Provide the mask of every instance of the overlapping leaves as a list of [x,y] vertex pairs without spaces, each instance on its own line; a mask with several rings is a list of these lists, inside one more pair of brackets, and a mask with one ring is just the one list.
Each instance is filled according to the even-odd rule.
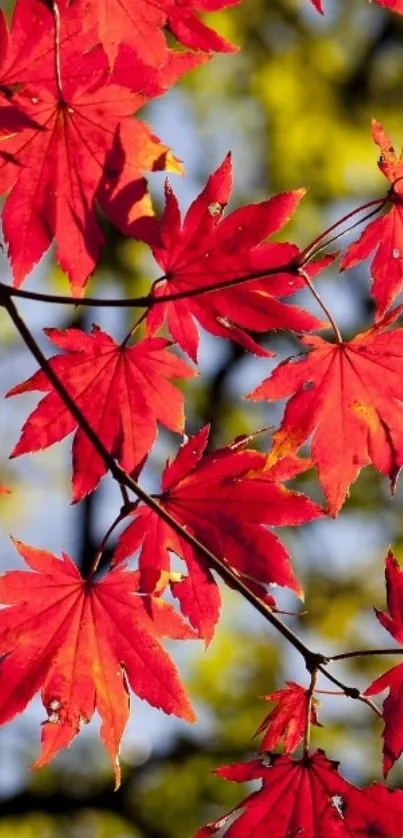
[[125,233],[148,239],[158,237],[153,209],[143,171],[165,169],[182,172],[181,164],[143,122],[133,119],[133,115],[148,99],[159,95],[175,82],[180,75],[203,61],[204,57],[166,52],[156,68],[150,68],[131,48],[118,56],[115,74],[110,74],[105,54],[94,38],[93,31],[83,34],[75,5],[61,4],[59,43],[55,42],[55,23],[49,8],[38,0],[18,0],[10,35],[1,16],[0,94],[3,100],[0,112],[0,130],[3,135],[0,151],[0,191],[9,193],[3,213],[3,229],[15,283],[19,286],[55,239],[57,260],[68,276],[74,293],[79,296],[98,261],[103,240],[96,215],[97,205]]
[[[248,333],[282,328],[298,332],[320,330],[325,324],[312,314],[280,301],[303,287],[302,254],[295,245],[266,242],[291,218],[305,190],[290,191],[223,216],[232,188],[231,158],[226,157],[182,220],[175,194],[167,184],[165,209],[159,224],[155,218],[143,170],[182,170],[181,164],[134,114],[147,101],[167,90],[183,73],[205,61],[211,51],[230,52],[235,48],[202,22],[198,12],[220,10],[236,0],[84,0],[52,2],[17,0],[10,32],[0,11],[0,190],[6,195],[3,228],[15,284],[20,285],[54,240],[58,262],[69,277],[74,294],[80,296],[98,261],[103,239],[97,219],[99,209],[125,233],[148,240],[164,274],[153,286],[154,299],[146,317],[148,336],[133,346],[118,343],[95,326],[90,336],[79,329],[47,330],[52,343],[66,352],[48,362],[106,449],[129,474],[137,473],[155,441],[157,421],[176,432],[184,431],[183,397],[171,381],[196,374],[157,333],[166,323],[173,339],[194,360],[198,359],[198,323],[213,334],[230,339],[258,354],[269,355]],[[332,514],[337,514],[361,467],[371,462],[395,484],[402,463],[403,344],[401,330],[386,331],[401,311],[384,316],[403,286],[402,165],[381,125],[374,123],[373,138],[381,149],[380,169],[390,183],[388,211],[367,227],[343,258],[344,270],[375,254],[371,270],[379,323],[349,341],[302,337],[309,351],[300,361],[286,360],[250,397],[271,400],[291,396],[268,458],[240,441],[207,455],[208,430],[204,428],[181,447],[175,459],[164,469],[158,503],[184,528],[181,536],[148,505],[135,506],[128,528],[121,534],[114,557],[115,568],[100,581],[83,580],[72,561],[17,544],[31,571],[9,571],[0,580],[0,673],[0,723],[15,717],[39,689],[49,718],[42,728],[41,766],[69,742],[98,709],[102,721],[101,734],[119,778],[118,748],[129,713],[128,687],[152,704],[191,721],[194,715],[175,668],[159,642],[161,637],[187,639],[197,635],[210,642],[219,616],[220,595],[209,564],[183,536],[190,532],[274,610],[273,585],[283,585],[301,595],[288,552],[268,527],[299,524],[319,518],[323,511],[309,499],[280,485],[311,465],[295,455],[311,437],[313,459]],[[261,725],[264,749],[283,743],[285,755],[220,769],[221,776],[238,781],[261,779],[264,785],[229,815],[204,827],[198,837],[213,835],[228,826],[227,835],[285,838],[302,833],[308,838],[375,835],[392,838],[403,832],[403,795],[377,785],[361,791],[348,784],[320,751],[291,760],[309,725],[318,723],[310,691],[290,681],[287,687],[265,697],[276,703]],[[107,467],[41,370],[8,394],[40,390],[48,393],[29,417],[12,455],[43,449],[75,431],[73,447],[73,500],[79,500],[96,488]],[[403,751],[401,664],[369,685],[367,696],[390,690],[384,704],[384,774]],[[389,614],[378,612],[378,619],[400,643],[403,637],[403,575],[390,553],[386,570]],[[193,629],[161,598],[168,586]],[[138,572],[122,570],[121,562],[139,550]],[[196,53],[167,49],[166,33]],[[377,0],[379,5],[403,14],[402,0]],[[184,575],[171,569],[172,552],[187,566]],[[324,12],[322,0],[311,0],[317,11]],[[319,272],[304,261],[306,275]]]
[[[287,586],[300,595],[302,590],[293,573],[288,552],[278,539],[266,526],[296,525],[322,516],[321,509],[305,496],[288,490],[278,482],[292,477],[307,466],[295,458],[283,459],[272,472],[264,471],[265,455],[237,444],[203,456],[208,440],[208,428],[204,428],[181,447],[172,463],[167,465],[162,476],[162,492],[159,496],[159,503],[206,546],[246,579],[261,586],[273,584]],[[170,551],[183,559],[187,567],[187,575],[179,581],[171,581],[171,589],[183,612],[207,643],[211,639],[219,614],[220,600],[218,589],[205,560],[149,508],[141,507],[133,513],[133,521],[120,537],[115,557],[116,563],[135,553],[141,547],[139,565],[141,573],[155,579],[170,570]]]
[[82,16],[98,22],[98,34],[113,67],[120,45],[128,43],[151,64],[156,64],[163,59],[166,49],[166,39],[163,31],[164,27],[182,44],[195,50],[226,52],[236,51],[237,49],[200,20],[198,12],[213,12],[240,1],[238,0],[181,0],[177,3],[173,0],[158,0],[154,2],[148,0],[94,0],[79,0],[78,9]]

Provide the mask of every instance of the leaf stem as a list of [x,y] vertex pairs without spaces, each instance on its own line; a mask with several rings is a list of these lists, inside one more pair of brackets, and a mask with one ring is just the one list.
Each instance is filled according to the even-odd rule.
[[[375,199],[370,201],[359,207],[354,209],[342,217],[311,241],[301,253],[301,256],[304,264],[311,256],[317,245],[323,242],[329,234],[345,223],[351,218],[360,213],[368,209],[375,207],[377,208],[376,212],[382,209],[385,204],[390,200],[390,195],[388,191],[388,195],[380,199]],[[336,238],[328,240],[324,244],[326,246],[336,240],[340,235],[344,235],[350,228],[341,232]],[[358,225],[365,222],[366,218],[362,218],[357,223]],[[369,215],[376,214],[375,212]]]
[[305,724],[303,747],[303,755],[305,759],[308,757],[310,745],[311,723],[311,714],[312,710],[313,696],[318,675],[318,669],[314,669],[311,673],[310,685],[307,692],[307,700]]
[[[125,347],[130,339],[131,339],[143,321],[146,319],[150,305],[146,309],[135,322],[121,343],[121,347]],[[148,297],[152,298],[155,287],[163,280],[163,276],[153,281]]]
[[327,317],[333,329],[336,339],[337,343],[341,344],[343,341],[340,331],[336,322],[333,316],[319,293],[314,286],[309,276],[306,271],[302,268],[300,268],[299,273],[304,279],[308,287],[320,306]]
[[[344,230],[342,230],[317,246],[313,247],[312,250],[304,255],[303,263],[304,265],[320,255],[322,251],[329,247],[331,245],[338,241],[349,232],[368,221],[378,213],[380,208],[377,207],[370,212],[350,225]],[[384,204],[388,201],[385,199]]]
[[120,345],[122,348],[126,346],[129,341],[134,335],[137,330],[141,324],[145,319],[147,315],[147,310],[140,315],[140,316],[135,322],[128,332],[125,337],[122,341]]
[[97,570],[104,550],[111,535],[119,524],[129,514],[129,510],[124,505],[108,529],[101,542],[100,543],[93,562],[87,577],[87,581],[93,577]]
[[52,12],[54,20],[54,58],[55,78],[59,101],[59,104],[64,105],[65,103],[63,92],[61,68],[60,43],[61,21],[59,7],[56,0],[52,0]]

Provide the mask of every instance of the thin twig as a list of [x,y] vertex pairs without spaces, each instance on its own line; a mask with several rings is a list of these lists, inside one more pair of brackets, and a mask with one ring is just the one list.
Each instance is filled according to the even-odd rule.
[[329,660],[326,658],[325,664],[320,663],[318,666],[318,670],[330,681],[337,686],[342,690],[343,690],[344,694],[353,699],[359,699],[361,694],[359,689],[355,687],[350,687],[338,678],[326,670],[326,666]]
[[[123,299],[119,298],[106,298],[88,297],[78,298],[73,296],[50,294],[12,287],[4,283],[0,283],[1,294],[7,292],[10,297],[15,297],[53,304],[93,307],[150,308],[154,306],[205,295],[250,282],[254,280],[268,278],[279,274],[286,273],[297,275],[299,271],[299,259],[295,258],[286,263],[275,268],[269,268],[207,285],[160,296],[155,296],[151,293],[144,296]],[[153,281],[152,287],[164,281],[169,281],[169,276],[163,275]]]
[[333,655],[327,659],[329,663],[344,660],[350,658],[365,656],[386,655],[403,655],[403,649],[395,648],[388,648],[386,649],[375,649],[355,650],[350,652],[346,652],[335,655]]
[[352,699],[357,700],[367,705],[377,716],[382,717],[382,713],[372,700],[362,694],[358,688],[350,687],[338,678],[327,671],[325,667],[331,660],[327,658],[325,665],[319,664],[318,669],[325,677],[341,689],[345,695]]

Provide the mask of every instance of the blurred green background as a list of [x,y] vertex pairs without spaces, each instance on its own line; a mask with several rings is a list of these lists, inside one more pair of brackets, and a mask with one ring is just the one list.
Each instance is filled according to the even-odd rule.
[[[234,204],[262,199],[275,192],[307,185],[309,193],[284,235],[302,246],[346,211],[386,191],[376,167],[377,153],[370,140],[370,118],[381,120],[398,145],[402,141],[403,19],[363,0],[328,0],[325,18],[316,14],[308,0],[246,0],[238,7],[211,17],[211,24],[242,48],[236,56],[217,56],[148,109],[145,116],[156,131],[184,161],[187,175],[174,184],[185,207],[229,148],[234,149]],[[122,747],[123,785],[115,794],[111,772],[93,726],[47,768],[33,774],[27,769],[38,749],[38,724],[45,716],[39,702],[0,733],[0,838],[189,838],[202,823],[223,813],[242,798],[242,789],[214,777],[212,767],[247,757],[257,748],[254,733],[268,709],[260,697],[282,686],[287,678],[308,683],[301,660],[232,592],[225,592],[224,618],[207,653],[197,644],[171,647],[199,713],[199,723],[191,730],[133,702],[133,718]],[[373,618],[372,605],[384,605],[383,560],[389,541],[403,562],[402,489],[391,503],[386,482],[365,469],[337,521],[325,521],[284,533],[306,591],[306,614],[286,620],[315,648],[330,652],[391,643]],[[14,492],[1,501],[3,570],[17,564],[6,535],[9,531],[32,544],[59,552],[67,549],[85,569],[96,546],[116,512],[119,499],[115,487],[107,479],[96,494],[76,508],[69,507],[69,443],[9,465],[7,457],[35,396],[4,403],[0,419],[2,479]],[[199,380],[186,385],[188,434],[210,420],[215,444],[227,443],[234,435],[279,422],[281,409],[242,401],[239,397],[268,374],[267,362],[247,356],[238,348],[203,335]],[[314,730],[313,743],[341,762],[345,775],[358,782],[380,779],[381,726],[364,706],[341,697],[323,700],[320,715],[324,728]],[[112,296],[143,294],[157,274],[145,248],[107,229],[108,245],[91,291]],[[339,276],[331,270],[318,283],[347,336],[367,325],[372,311],[366,267]],[[71,312],[20,306],[37,337],[42,326],[100,323],[118,338],[126,332],[131,315],[121,312]],[[3,392],[35,369],[2,317],[3,350],[0,368]],[[363,686],[389,664],[387,660],[367,658],[333,669],[351,685]],[[144,478],[146,487],[156,487],[165,457],[175,451],[178,440],[162,431]],[[29,279],[30,287],[67,291],[67,282],[48,258]],[[264,343],[282,356],[296,350],[294,338],[269,334]],[[314,475],[308,472],[297,484],[312,496],[321,498]],[[297,600],[282,594],[279,601],[289,610],[301,610]],[[151,178],[157,205],[161,199],[162,177]],[[390,777],[392,785],[403,781],[403,768],[396,766]],[[311,305],[304,294],[299,302]],[[3,276],[9,276],[3,259]]]

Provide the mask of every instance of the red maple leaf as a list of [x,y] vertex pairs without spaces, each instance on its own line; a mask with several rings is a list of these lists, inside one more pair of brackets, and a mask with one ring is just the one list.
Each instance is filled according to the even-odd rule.
[[[275,706],[265,718],[258,729],[257,734],[265,732],[260,751],[273,751],[282,741],[285,754],[290,755],[298,746],[303,739],[306,725],[309,691],[294,682],[288,681],[286,687],[263,697],[267,701],[276,702]],[[318,721],[314,699],[311,704],[310,721],[312,725],[321,726]]]
[[[240,208],[225,218],[221,217],[230,195],[232,186],[231,156],[227,155],[222,164],[209,178],[203,190],[190,207],[182,223],[177,200],[170,186],[166,184],[166,204],[160,227],[161,246],[153,246],[153,254],[165,273],[164,281],[158,281],[153,292],[158,298],[173,293],[204,291],[204,287],[242,277],[254,273],[286,265],[298,257],[298,248],[290,244],[260,244],[287,223],[304,193],[304,189],[281,194],[265,202]],[[276,297],[287,296],[304,286],[303,279],[290,269],[287,273],[255,280],[248,283],[155,306],[148,313],[147,322],[150,333],[154,334],[162,325],[166,317],[171,335],[192,359],[197,360],[198,332],[194,319],[212,334],[234,340],[257,354],[268,354],[247,335],[245,328],[261,332],[281,328],[303,331],[321,328],[323,323],[307,312],[279,301]]]
[[[148,99],[163,92],[187,69],[201,62],[186,54],[177,60],[169,53],[157,69],[152,70],[132,54],[123,53],[116,78],[107,75],[107,64],[102,50],[88,47],[70,34],[70,19],[75,12],[73,8],[62,17],[62,31],[66,19],[68,36],[61,42],[56,55],[52,39],[52,16],[44,4],[38,3],[44,17],[43,33],[36,52],[27,51],[32,61],[22,68],[18,47],[33,40],[22,26],[29,26],[22,15],[15,15],[2,68],[0,92],[25,114],[25,123],[16,135],[2,140],[0,147],[0,192],[10,192],[3,214],[3,226],[15,282],[19,286],[55,238],[58,263],[68,275],[74,292],[79,296],[98,259],[103,240],[96,217],[96,202],[100,204],[104,212],[123,232],[148,238],[157,236],[154,213],[143,170],[168,169],[182,171],[181,165],[142,122],[133,119],[133,115]],[[128,65],[127,85],[138,85],[130,91],[116,81],[121,80]],[[60,58],[60,78],[55,77],[55,59]]]
[[128,44],[149,63],[156,65],[164,58],[166,43],[163,31],[164,26],[173,34],[180,43],[195,50],[223,52],[233,52],[238,50],[200,20],[197,12],[209,12],[216,11],[239,2],[239,0],[157,0],[153,2],[149,0],[79,0],[78,12],[85,25],[92,26],[94,20],[98,20],[98,35],[108,56],[111,66],[113,66],[121,44]]
[[[386,776],[403,751],[403,664],[399,664],[386,672],[374,681],[365,691],[365,695],[375,695],[388,689],[389,693],[384,702],[383,707],[384,728],[383,767],[384,776]],[[390,549],[386,559],[385,575],[386,583],[388,613],[375,609],[378,620],[397,642],[403,645],[403,572]]]
[[368,224],[357,241],[353,242],[348,248],[341,264],[342,269],[347,269],[366,259],[375,251],[375,255],[371,264],[372,292],[375,299],[378,315],[382,316],[403,288],[403,157],[396,155],[389,137],[378,122],[373,121],[372,130],[373,141],[382,149],[378,164],[380,170],[391,184],[389,195],[390,208],[385,214]]
[[174,664],[159,642],[160,637],[187,639],[193,634],[170,605],[159,598],[138,596],[138,574],[119,568],[109,573],[99,582],[83,579],[73,561],[64,553],[61,560],[49,553],[15,542],[18,551],[32,570],[28,571],[9,571],[0,577],[0,602],[10,607],[0,610],[0,654],[4,656],[0,668],[0,724],[5,723],[23,710],[39,689],[49,718],[42,726],[42,752],[34,766],[44,765],[60,750],[68,746],[83,724],[89,722],[97,709],[102,721],[101,736],[114,766],[117,787],[120,781],[118,758],[119,746],[129,714],[129,686],[141,698],[156,707],[190,721],[195,718]]
[[330,514],[336,515],[344,502],[349,486],[356,478],[361,468],[372,462],[377,470],[391,478],[393,488],[403,461],[402,421],[403,379],[403,330],[397,329],[384,333],[386,329],[402,311],[397,308],[376,325],[350,341],[332,344],[319,337],[303,337],[300,342],[310,349],[309,353],[289,359],[279,365],[267,379],[247,396],[253,400],[262,399],[274,401],[293,394],[287,405],[281,426],[273,436],[273,446],[268,458],[268,467],[279,458],[295,452],[311,437],[312,459],[319,472],[319,480],[328,501]]
[[[162,338],[145,339],[132,346],[117,343],[108,334],[93,326],[92,334],[87,334],[80,329],[44,330],[52,343],[67,353],[50,358],[50,364],[104,445],[128,473],[132,472],[148,453],[155,439],[157,420],[173,431],[181,433],[184,424],[183,396],[171,383],[170,378],[190,378],[197,374],[182,360],[169,351],[170,343]],[[40,370],[28,379],[10,390],[8,396],[38,390],[48,393],[27,419],[19,441],[12,452],[12,456],[43,449],[62,439],[77,428],[77,423],[53,388],[44,371]],[[73,500],[78,501],[95,488],[106,472],[105,464],[79,427],[73,441]]]
[[[273,471],[260,474],[265,462],[265,455],[253,450],[246,450],[238,443],[203,456],[208,440],[208,427],[205,427],[180,448],[176,458],[166,466],[162,476],[162,493],[158,496],[160,504],[167,510],[207,547],[226,562],[247,580],[265,584],[273,583],[289,587],[300,595],[301,589],[293,573],[288,552],[274,534],[263,525],[295,525],[320,517],[323,511],[305,496],[289,490],[276,482],[289,478],[301,470],[301,465],[290,459],[278,464]],[[170,550],[185,561],[188,573],[181,581],[171,583],[172,592],[179,600],[181,609],[206,642],[210,641],[219,616],[220,600],[218,589],[205,560],[149,508],[141,507],[133,513],[134,520],[120,536],[115,556],[115,563],[125,559],[141,547],[139,566],[142,575],[152,569],[155,577],[170,570]]]
[[286,756],[272,756],[269,764],[257,759],[251,762],[224,766],[216,770],[216,774],[228,780],[239,782],[262,779],[262,788],[250,795],[228,814],[208,824],[198,832],[195,838],[207,838],[228,827],[224,834],[230,838],[245,838],[253,834],[253,838],[293,838],[301,835],[308,838],[400,838],[403,828],[403,793],[399,790],[391,790],[378,784],[362,790],[348,783],[338,772],[338,763],[327,760],[323,751],[319,750],[300,760],[293,760]]

